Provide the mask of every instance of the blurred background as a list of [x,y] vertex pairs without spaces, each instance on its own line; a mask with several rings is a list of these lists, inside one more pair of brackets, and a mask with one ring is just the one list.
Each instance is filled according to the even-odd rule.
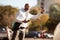
[[[15,16],[18,11],[18,10],[24,7],[24,5],[25,3],[29,3],[31,9],[30,9],[30,13],[34,15],[35,13],[38,13],[40,10],[39,17],[36,19],[35,20],[30,20],[29,24],[30,24],[28,29],[26,29],[26,36],[27,38],[30,37],[30,38],[36,38],[37,37],[37,38],[50,38],[51,40],[53,39],[51,39],[52,38],[54,37],[54,31],[57,25],[60,22],[60,18],[59,18],[60,17],[60,0],[19,0],[17,1],[17,0],[0,0],[0,26],[8,26],[9,28],[12,29],[13,24],[14,25],[14,19],[15,19]],[[46,40],[49,40],[49,39],[46,39]],[[32,34],[35,34],[35,35]],[[35,36],[35,35],[37,35]],[[41,15],[41,16],[40,15]],[[32,35],[32,36],[31,36]],[[27,40],[27,39],[26,39]],[[30,39],[31,40],[31,39]],[[37,39],[36,39],[37,40]],[[41,40],[42,40],[42,39]]]

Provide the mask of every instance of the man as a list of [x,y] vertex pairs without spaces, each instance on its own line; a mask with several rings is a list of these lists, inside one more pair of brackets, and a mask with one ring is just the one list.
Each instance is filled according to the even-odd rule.
[[12,40],[16,40],[15,39],[17,32],[17,31],[19,28],[20,27],[24,28],[23,32],[22,30],[23,34],[22,36],[22,33],[19,33],[19,40],[23,40],[25,36],[25,28],[28,27],[29,24],[28,23],[30,20],[34,18],[35,19],[36,19],[38,15],[33,15],[29,13],[29,5],[30,4],[26,3],[24,8],[20,10],[16,17],[16,21],[13,27],[13,33]]

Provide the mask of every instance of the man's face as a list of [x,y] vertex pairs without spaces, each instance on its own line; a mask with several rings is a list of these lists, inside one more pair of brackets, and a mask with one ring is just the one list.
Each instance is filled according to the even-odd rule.
[[29,9],[29,5],[25,5],[25,10],[28,10]]

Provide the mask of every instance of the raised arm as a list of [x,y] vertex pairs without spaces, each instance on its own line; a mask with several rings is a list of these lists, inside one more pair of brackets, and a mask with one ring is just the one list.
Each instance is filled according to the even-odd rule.
[[32,15],[31,19],[36,19],[43,14],[39,13],[36,15]]

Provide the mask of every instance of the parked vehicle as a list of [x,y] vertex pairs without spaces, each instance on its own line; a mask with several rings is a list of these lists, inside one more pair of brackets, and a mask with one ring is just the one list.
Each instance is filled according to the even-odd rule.
[[8,33],[6,27],[0,26],[0,39],[7,40],[8,40]]
[[55,36],[53,34],[49,33],[44,33],[45,37],[48,38],[53,38]]
[[26,33],[25,37],[32,38],[40,38],[41,34],[40,36],[40,32],[32,31],[27,33]]
[[44,34],[45,33],[41,33],[40,39],[41,38],[46,38]]
[[8,40],[11,39],[12,33],[11,29],[7,28],[9,27],[0,26],[0,39],[4,40]]

